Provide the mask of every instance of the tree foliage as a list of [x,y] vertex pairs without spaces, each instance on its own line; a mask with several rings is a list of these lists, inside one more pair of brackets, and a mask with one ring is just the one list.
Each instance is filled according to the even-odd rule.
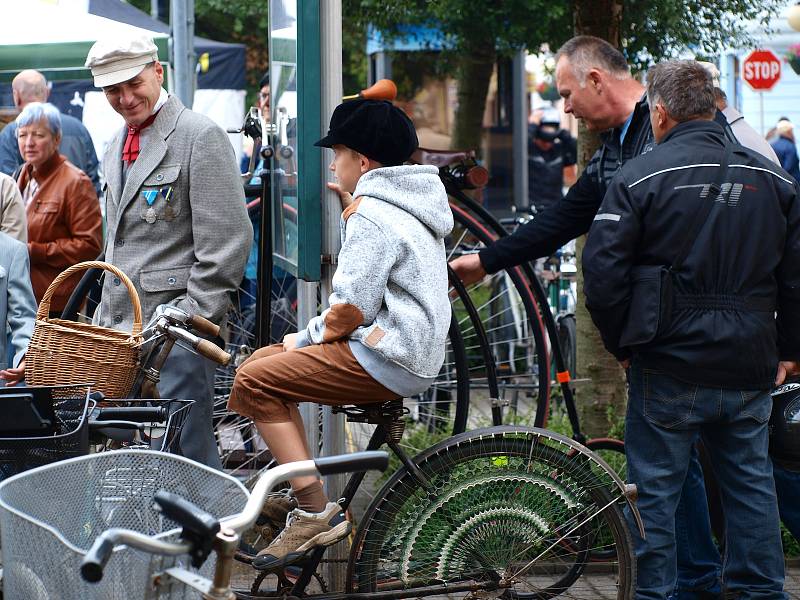
[[[195,35],[221,42],[240,43],[246,45],[246,63],[248,88],[253,96],[257,90],[258,83],[268,66],[268,0],[194,0],[195,8]],[[151,4],[150,0],[128,0],[131,4],[149,14]],[[164,15],[161,20],[168,23],[168,16]]]
[[[537,49],[544,43],[555,49],[573,34],[573,17],[582,6],[594,4],[593,0],[457,0],[343,0],[345,17],[353,25],[365,26],[370,23],[389,36],[402,34],[402,25],[438,27],[444,32],[454,53],[460,54],[492,40],[498,55],[507,55],[520,48]],[[724,47],[748,45],[751,41],[747,30],[749,23],[754,21],[764,24],[787,3],[783,0],[623,0],[621,42],[623,50],[634,64],[645,65],[689,48],[712,55]]]
[[632,64],[645,68],[655,60],[673,57],[686,48],[702,55],[713,56],[725,48],[750,46],[754,42],[747,29],[753,22],[765,26],[771,18],[776,17],[787,2],[781,0],[625,0],[623,4],[621,40],[623,50]]

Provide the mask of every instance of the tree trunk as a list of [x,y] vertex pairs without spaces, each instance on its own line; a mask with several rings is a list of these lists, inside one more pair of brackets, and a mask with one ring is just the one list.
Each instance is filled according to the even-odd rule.
[[480,149],[483,117],[485,111],[487,91],[496,59],[494,40],[488,40],[483,44],[474,44],[471,49],[464,52],[458,70],[458,104],[454,118],[454,128],[451,146],[454,149]]
[[[583,277],[580,261],[586,236],[578,238],[576,252],[579,261],[578,278],[578,300],[576,309],[578,370],[581,378],[589,378],[589,382],[578,387],[578,405],[583,431],[590,437],[606,436],[619,425],[625,412],[626,388],[624,373],[613,356],[606,351],[586,309],[582,291]],[[576,35],[593,35],[606,40],[616,47],[620,46],[620,30],[623,0],[574,0],[574,31]],[[578,139],[579,157],[579,169],[583,169],[600,144],[599,136],[588,131],[581,122]]]

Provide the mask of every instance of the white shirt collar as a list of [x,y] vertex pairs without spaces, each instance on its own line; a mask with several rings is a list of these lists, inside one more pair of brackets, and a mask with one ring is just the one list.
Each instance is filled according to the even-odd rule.
[[160,94],[158,99],[151,113],[151,114],[155,114],[167,101],[169,97],[168,92],[162,87],[160,90]]

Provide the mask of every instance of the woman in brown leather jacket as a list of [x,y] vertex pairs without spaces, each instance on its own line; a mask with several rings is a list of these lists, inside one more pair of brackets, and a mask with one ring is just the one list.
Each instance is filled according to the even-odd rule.
[[[16,119],[19,150],[25,162],[18,176],[18,184],[26,206],[28,233],[28,246],[31,262],[31,279],[36,299],[39,303],[48,286],[61,271],[79,262],[94,259],[99,255],[102,244],[102,219],[95,189],[87,176],[58,152],[61,135],[61,120],[59,110],[50,103],[29,103]],[[59,315],[80,278],[79,274],[61,285],[51,300],[51,314]]]

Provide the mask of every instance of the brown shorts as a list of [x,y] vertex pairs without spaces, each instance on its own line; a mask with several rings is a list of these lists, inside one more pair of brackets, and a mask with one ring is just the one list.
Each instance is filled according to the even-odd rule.
[[238,368],[228,403],[228,409],[261,422],[291,422],[290,405],[300,402],[313,402],[329,405],[357,405],[375,403],[399,398],[398,394],[387,389],[370,376],[357,361],[350,350],[348,342],[343,341],[308,346],[288,352],[284,351],[281,343],[259,349]]

